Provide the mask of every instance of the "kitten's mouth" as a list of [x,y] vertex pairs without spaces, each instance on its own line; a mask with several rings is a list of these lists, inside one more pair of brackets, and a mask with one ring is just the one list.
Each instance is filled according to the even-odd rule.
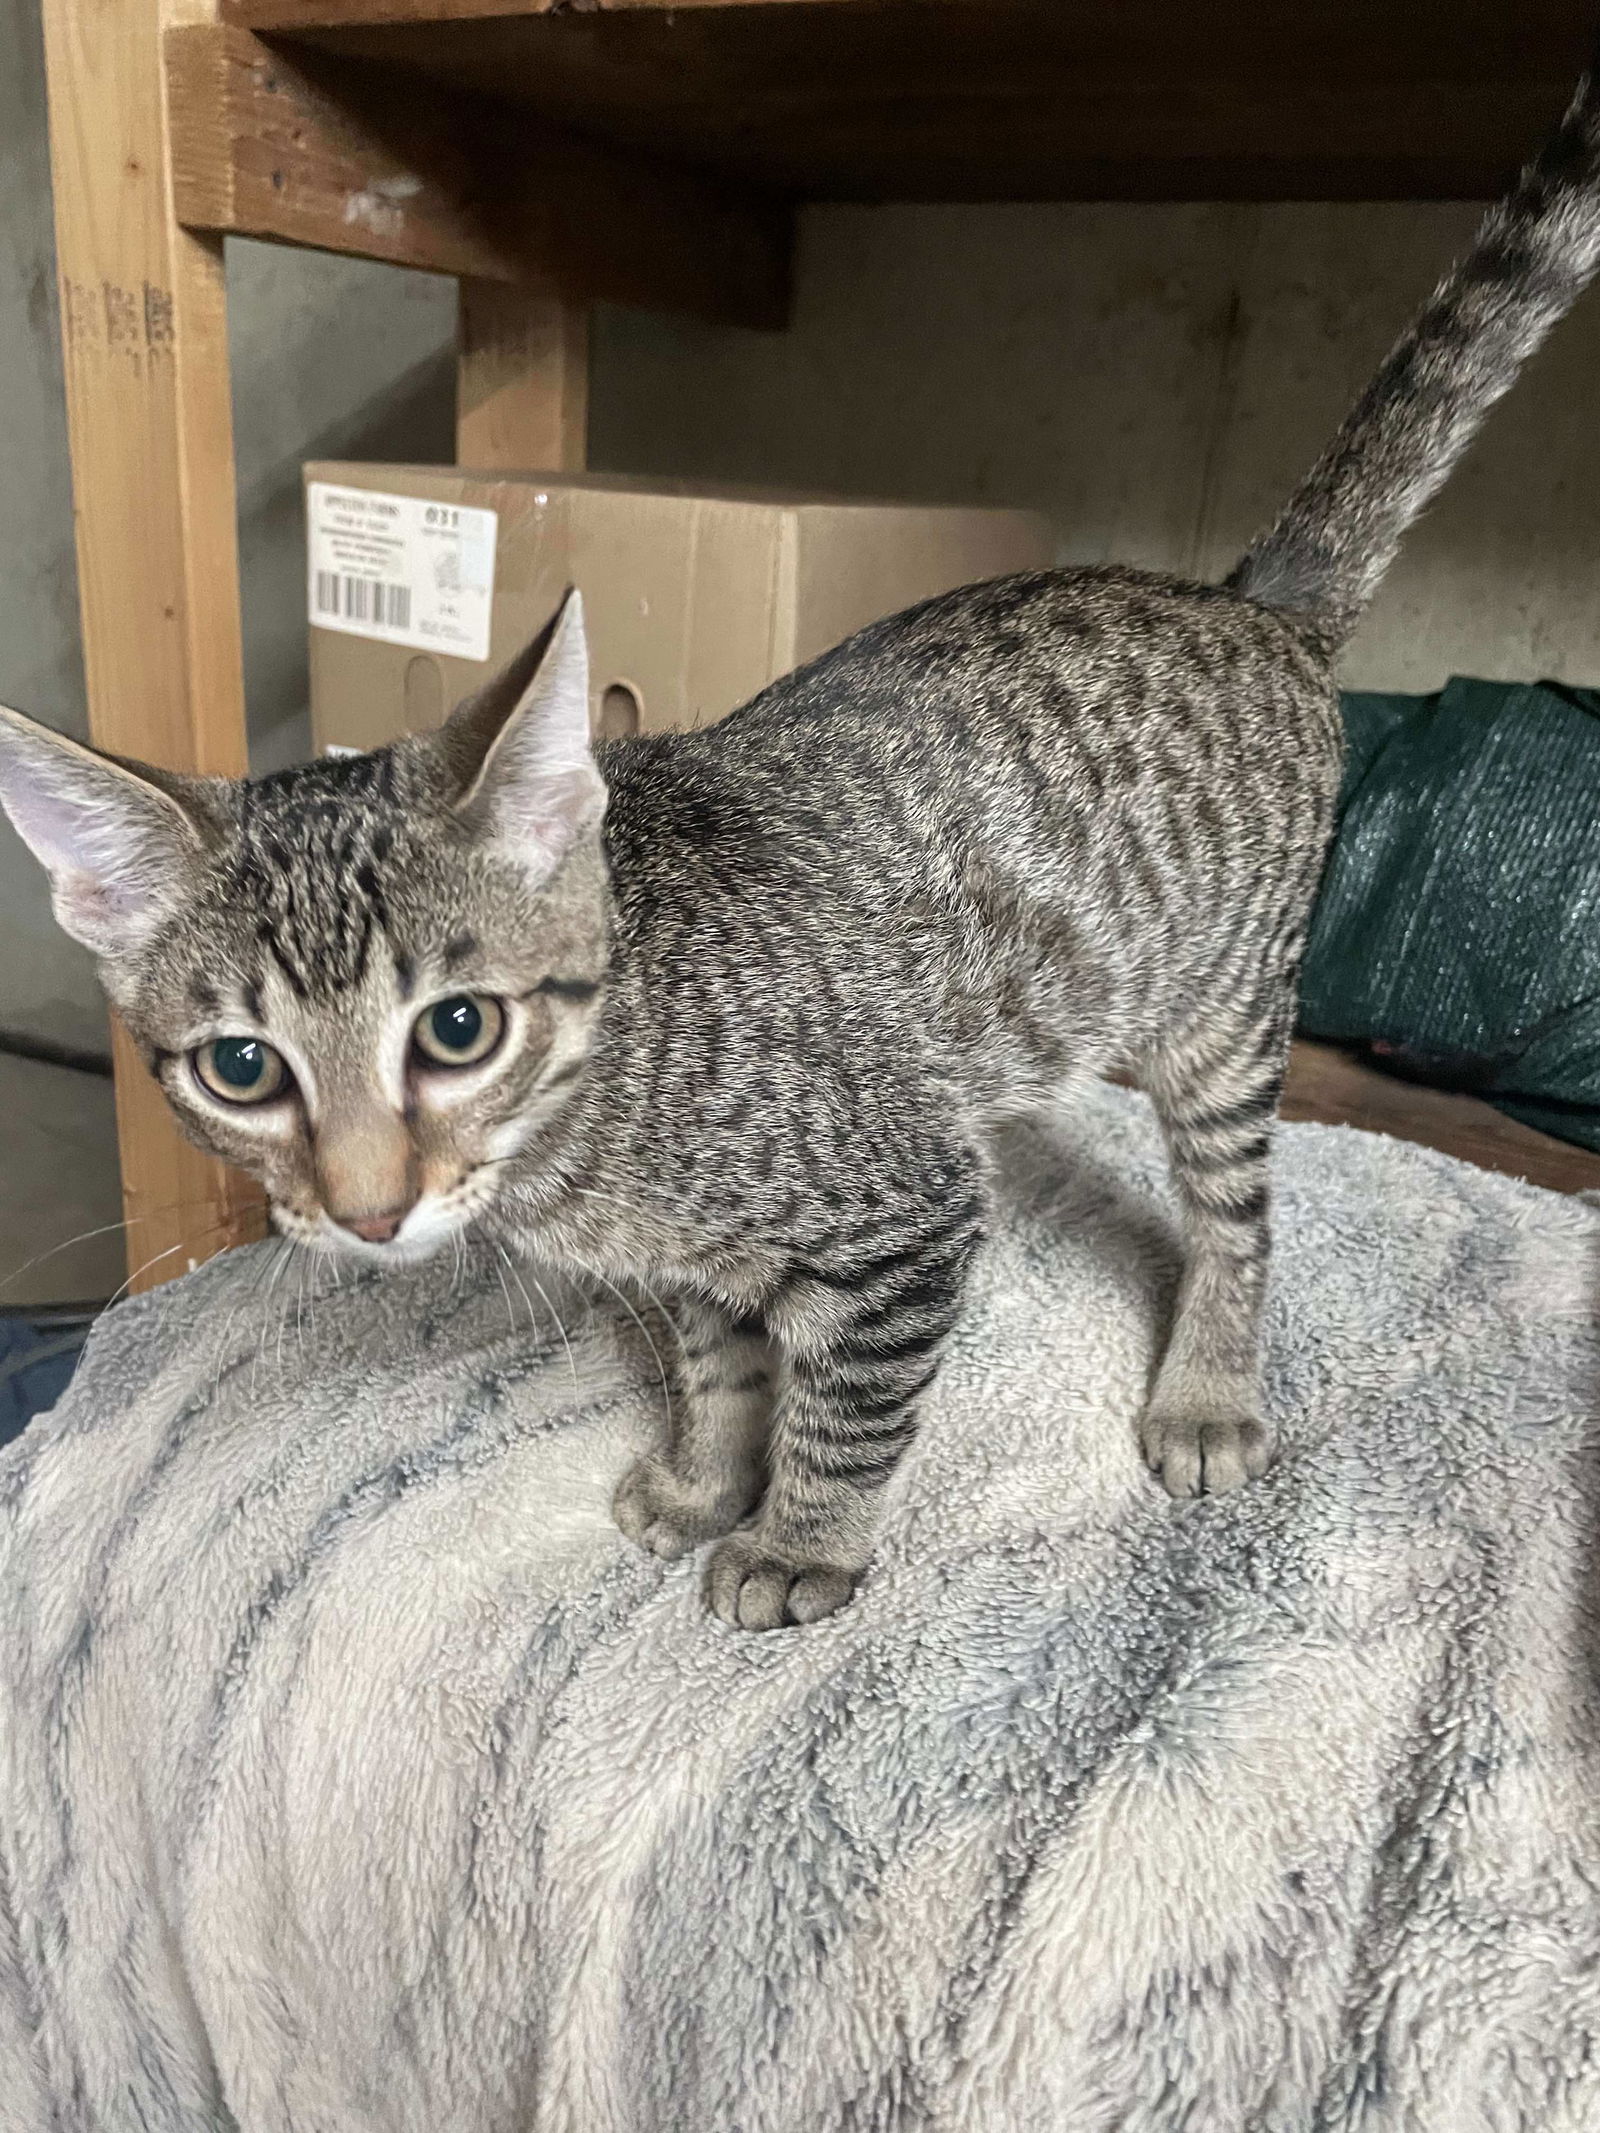
[[410,1207],[390,1215],[366,1216],[341,1221],[321,1206],[305,1211],[274,1202],[271,1214],[280,1233],[305,1247],[365,1264],[393,1268],[417,1265],[437,1255],[445,1246],[460,1238],[487,1206],[492,1195],[476,1182],[490,1166],[481,1166],[446,1193],[425,1195]]
[[451,1237],[458,1235],[465,1225],[460,1223],[441,1224],[419,1231],[404,1230],[386,1239],[367,1239],[331,1221],[317,1230],[314,1241],[324,1247],[365,1264],[386,1266],[391,1268],[415,1266],[437,1255]]

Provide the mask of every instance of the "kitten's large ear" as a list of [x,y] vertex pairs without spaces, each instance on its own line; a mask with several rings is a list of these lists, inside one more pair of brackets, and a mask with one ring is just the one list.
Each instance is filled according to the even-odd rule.
[[55,914],[63,929],[103,959],[136,953],[180,901],[205,850],[196,823],[177,798],[141,774],[0,705],[0,804],[49,875]]
[[443,727],[438,743],[459,786],[457,812],[507,854],[541,877],[549,875],[581,834],[599,824],[607,794],[590,750],[588,658],[580,596],[574,589],[541,634],[481,692],[461,705]]

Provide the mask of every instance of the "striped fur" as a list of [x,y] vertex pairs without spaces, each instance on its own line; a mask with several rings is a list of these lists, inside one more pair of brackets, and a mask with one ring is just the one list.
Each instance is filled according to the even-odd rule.
[[[1269,1237],[1268,1148],[1302,942],[1330,831],[1341,758],[1332,657],[1399,540],[1523,359],[1591,274],[1600,244],[1595,99],[1586,85],[1557,138],[1418,319],[1313,474],[1224,588],[1115,568],[1034,574],[958,591],[869,628],[709,731],[587,748],[587,674],[575,605],[435,737],[237,789],[138,779],[13,724],[0,756],[0,791],[50,864],[66,918],[121,806],[137,878],[90,897],[109,985],[192,1134],[263,1178],[288,1232],[318,1247],[393,1258],[441,1246],[474,1222],[691,1321],[679,1378],[680,1447],[627,1477],[616,1510],[628,1533],[668,1557],[715,1537],[706,1590],[725,1619],[759,1629],[832,1612],[868,1562],[881,1499],[954,1328],[986,1217],[992,1124],[1122,1068],[1156,1098],[1185,1209],[1189,1264],[1140,1435],[1149,1463],[1175,1495],[1225,1490],[1264,1470],[1274,1446],[1258,1378]],[[403,1065],[417,1006],[460,988],[495,995],[511,1033],[489,1069],[450,1088]],[[289,1060],[299,1107],[235,1115],[197,1090],[190,1055],[217,1021],[257,1031]],[[62,786],[81,787],[81,855],[61,861]],[[771,1411],[757,1412],[754,1351],[773,1354]],[[391,1246],[364,1237],[387,1209],[402,1223]]]

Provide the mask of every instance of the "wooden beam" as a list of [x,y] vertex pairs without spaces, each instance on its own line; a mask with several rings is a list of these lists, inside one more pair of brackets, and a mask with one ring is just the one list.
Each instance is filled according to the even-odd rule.
[[333,55],[271,48],[243,30],[198,23],[169,33],[167,51],[175,200],[179,219],[191,229],[244,234],[480,279],[518,283],[575,300],[608,299],[754,326],[778,327],[786,318],[791,215],[787,209],[741,188],[593,144],[473,92],[446,96],[405,74]]
[[[175,768],[236,775],[246,768],[227,349],[221,243],[183,232],[172,217],[165,146],[160,36],[178,0],[120,0],[116,8],[86,10],[75,0],[44,0],[56,236],[83,635],[92,737],[104,747]],[[183,1142],[159,1093],[119,1028],[115,1036],[118,1117],[133,1285],[146,1288],[260,1229],[256,1188]]]
[[581,470],[586,463],[589,345],[589,307],[498,283],[465,280],[461,283],[458,336],[457,461],[476,470]]

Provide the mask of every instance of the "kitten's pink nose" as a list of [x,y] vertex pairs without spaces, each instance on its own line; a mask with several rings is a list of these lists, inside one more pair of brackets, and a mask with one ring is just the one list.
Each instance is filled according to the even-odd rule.
[[315,1146],[316,1178],[321,1204],[331,1220],[365,1242],[380,1245],[392,1242],[421,1193],[416,1153],[404,1120],[370,1091],[333,1088],[327,1096],[327,1113],[317,1129]]
[[388,1243],[397,1235],[408,1212],[409,1207],[401,1207],[379,1214],[341,1217],[341,1225],[363,1240],[375,1244]]

